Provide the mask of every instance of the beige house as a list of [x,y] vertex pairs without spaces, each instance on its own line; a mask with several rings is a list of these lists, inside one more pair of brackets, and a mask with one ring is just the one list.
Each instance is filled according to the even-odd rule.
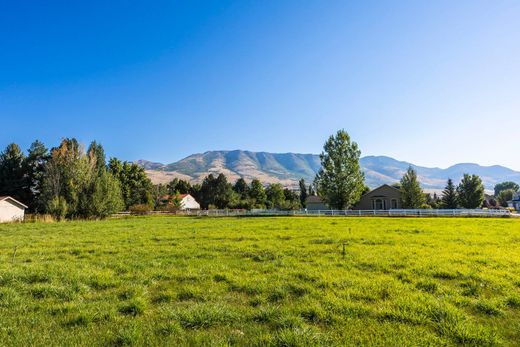
[[361,197],[359,202],[355,205],[353,209],[358,210],[380,210],[401,209],[401,195],[399,189],[386,184],[385,184],[365,194]]
[[329,210],[329,208],[325,203],[320,197],[315,195],[311,195],[306,198],[306,209],[309,210]]
[[25,210],[27,206],[9,196],[0,196],[0,223],[5,222],[24,221]]

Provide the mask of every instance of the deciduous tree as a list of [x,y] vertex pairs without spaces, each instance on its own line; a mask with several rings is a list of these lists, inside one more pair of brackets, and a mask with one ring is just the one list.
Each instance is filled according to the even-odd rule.
[[364,186],[364,177],[359,162],[360,155],[361,153],[356,142],[351,141],[350,137],[345,130],[339,130],[336,135],[330,136],[324,146],[324,150],[320,156],[322,166],[315,179],[315,184],[317,189],[317,193],[325,200],[330,207],[337,209],[345,209],[349,208],[358,201],[362,193]]

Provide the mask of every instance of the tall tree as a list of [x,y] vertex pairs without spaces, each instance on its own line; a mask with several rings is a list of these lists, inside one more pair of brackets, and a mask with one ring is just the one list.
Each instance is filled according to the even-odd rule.
[[267,199],[264,187],[258,179],[253,179],[250,185],[249,193],[250,197],[253,201],[252,205],[253,205],[254,208],[265,208],[266,206],[266,201]]
[[97,143],[96,141],[92,141],[87,151],[87,154],[91,163],[95,166],[97,171],[100,173],[105,170],[106,170],[106,159],[104,150],[101,144]]
[[364,177],[359,162],[360,155],[361,153],[356,142],[352,142],[348,133],[344,130],[339,130],[336,135],[330,136],[324,146],[324,151],[320,154],[321,164],[322,167],[315,178],[315,183],[318,194],[327,202],[330,207],[337,209],[344,209],[349,208],[358,201],[362,193],[364,186]]
[[517,183],[509,181],[505,181],[507,182],[498,183],[500,184],[495,185],[494,190],[494,196],[498,198],[499,195],[501,191],[507,190],[510,189],[514,191],[514,192],[518,192],[520,190],[520,186]]
[[285,201],[285,197],[283,188],[280,184],[276,183],[274,184],[269,184],[265,191],[267,199],[266,198],[267,204],[267,208],[271,209],[274,208],[281,209]]
[[144,204],[153,207],[154,201],[152,192],[153,190],[153,184],[147,176],[144,169],[136,163],[122,162],[114,157],[109,160],[109,171],[119,180],[126,209],[134,205],[139,205]]
[[417,178],[417,174],[415,170],[410,166],[407,171],[402,178],[400,182],[401,199],[402,207],[408,209],[417,209],[422,208],[426,201],[425,196],[421,188]]
[[246,181],[241,177],[235,183],[233,187],[233,191],[239,195],[240,199],[244,200],[249,198],[249,187]]
[[481,179],[479,176],[475,175],[464,174],[463,178],[457,188],[458,202],[463,208],[472,209],[483,207],[482,206],[484,199],[484,187]]
[[26,188],[27,184],[24,169],[24,165],[25,157],[19,146],[13,143],[8,145],[4,151],[0,153],[0,196],[5,195],[9,195],[25,204],[27,199],[26,192],[27,192]]
[[452,180],[453,179],[448,179],[447,184],[445,188],[442,193],[441,200],[441,202],[442,208],[447,209],[456,209],[458,205],[457,197],[456,188]]
[[299,188],[300,192],[299,197],[301,206],[304,207],[306,206],[306,200],[308,196],[307,189],[305,182],[305,181],[302,177],[299,182]]
[[200,192],[200,200],[201,207],[206,208],[217,207],[215,208],[222,209],[227,208],[232,198],[233,192],[231,184],[227,182],[226,176],[220,173],[216,178],[210,173],[203,181]]
[[48,150],[42,142],[36,140],[31,145],[24,163],[26,178],[27,179],[26,186],[27,191],[25,195],[28,197],[25,203],[32,212],[40,212],[44,207],[40,198],[42,190],[43,180],[45,169],[45,165],[49,157]]

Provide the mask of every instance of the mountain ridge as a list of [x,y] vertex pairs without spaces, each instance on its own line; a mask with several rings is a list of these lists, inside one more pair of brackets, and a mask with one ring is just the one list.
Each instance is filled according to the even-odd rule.
[[[194,183],[199,183],[210,173],[216,174],[224,173],[231,182],[241,177],[249,181],[256,178],[265,183],[280,183],[284,185],[293,187],[297,186],[299,178],[303,178],[310,183],[321,166],[319,156],[315,154],[258,152],[243,150],[219,150],[193,154],[173,163],[167,164],[138,159],[137,164],[143,167],[154,183],[165,183],[174,178],[181,178]],[[437,190],[444,187],[448,178],[458,182],[464,173],[476,174],[481,177],[487,190],[492,190],[495,184],[510,180],[520,183],[520,172],[511,169],[500,165],[482,166],[475,163],[458,163],[444,169],[436,167],[424,167],[405,161],[401,161],[388,156],[365,156],[360,159],[360,163],[365,175],[366,184],[372,188],[376,187],[382,184],[391,184],[399,181],[406,170],[410,165],[417,170],[418,176],[423,188]]]

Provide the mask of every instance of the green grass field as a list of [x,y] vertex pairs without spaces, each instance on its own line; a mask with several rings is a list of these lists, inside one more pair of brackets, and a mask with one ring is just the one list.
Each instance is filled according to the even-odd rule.
[[226,218],[137,217],[117,220],[39,224],[0,225],[0,346],[109,345],[232,345],[263,346],[368,345],[385,346],[500,345],[511,346],[520,344],[520,220],[494,219],[304,218]]

